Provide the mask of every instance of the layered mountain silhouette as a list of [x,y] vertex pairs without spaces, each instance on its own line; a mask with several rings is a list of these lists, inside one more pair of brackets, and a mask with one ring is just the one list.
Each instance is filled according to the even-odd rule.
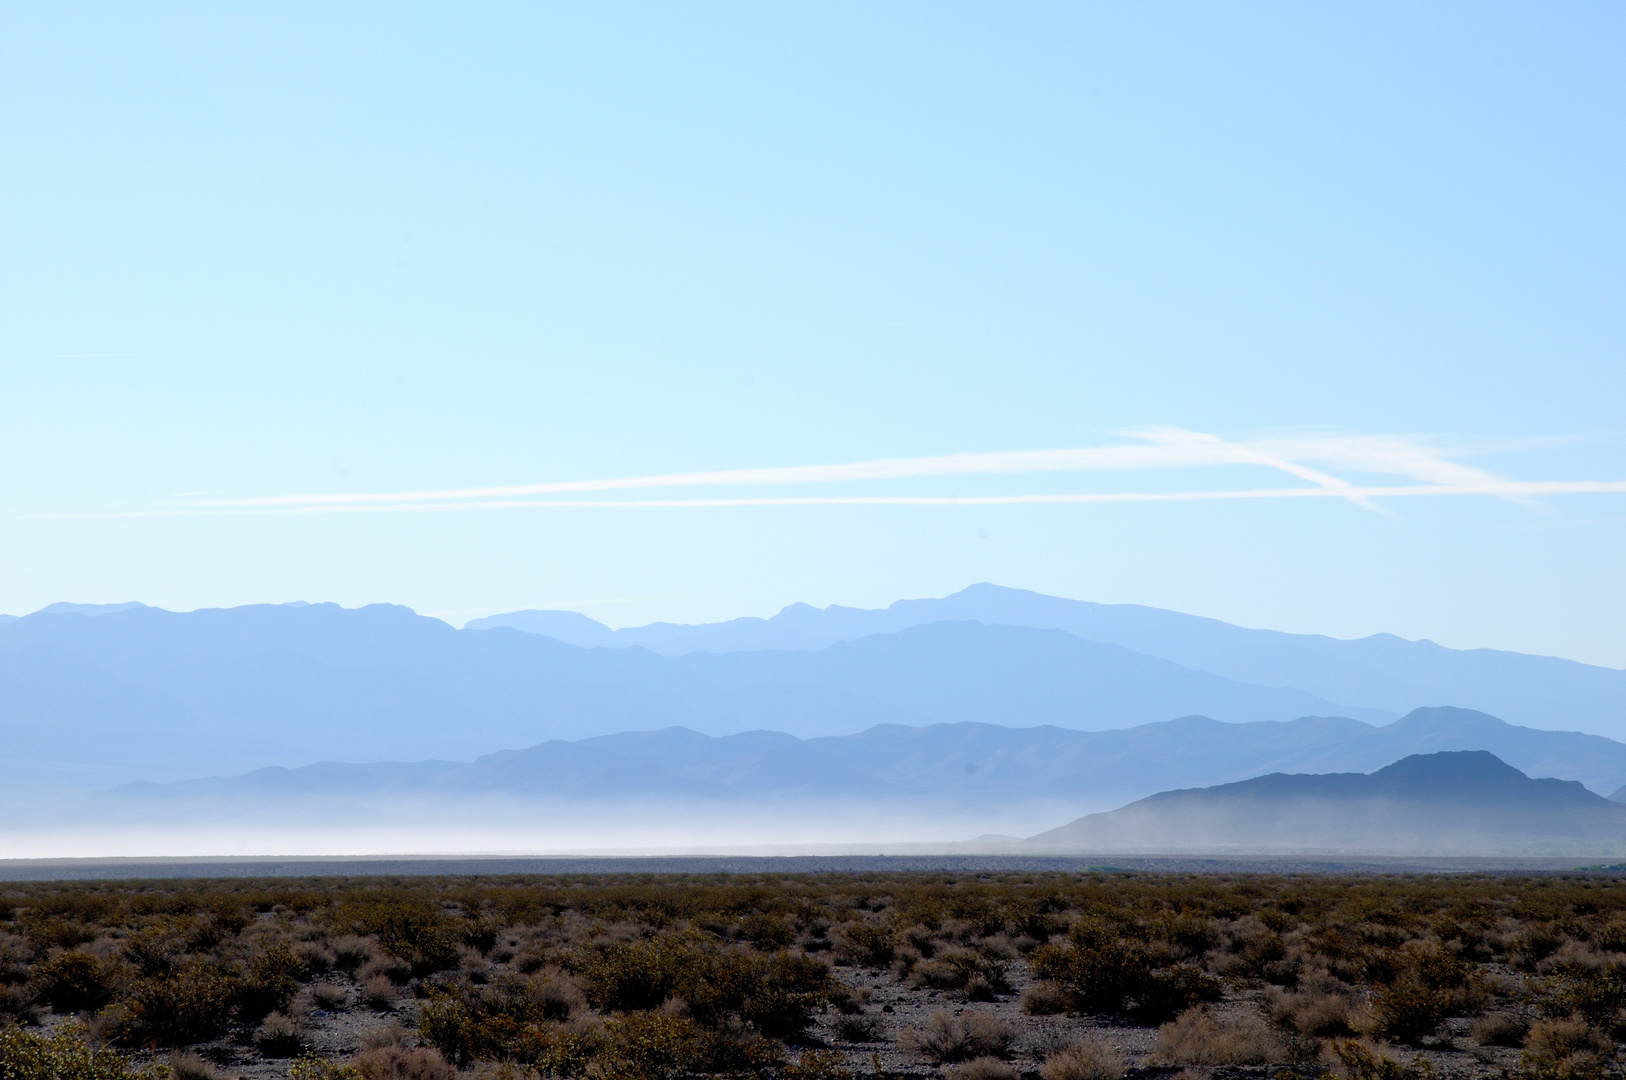
[[641,648],[587,649],[512,630],[462,631],[399,607],[380,605],[352,610],[322,605],[248,607],[180,613],[140,607],[94,615],[39,613],[0,626],[0,722],[9,752],[0,760],[0,788],[48,785],[104,786],[127,779],[167,780],[274,764],[293,766],[322,761],[461,759],[547,741],[682,726],[715,735],[765,729],[809,736],[855,733],[885,722],[918,725],[965,722],[1086,729],[1119,728],[1193,713],[1238,722],[1339,714],[1382,720],[1386,714],[1340,706],[1296,689],[1250,685],[1055,630],[961,622],[933,623],[808,651],[762,651],[661,656]]
[[[1520,729],[1482,714],[1444,708],[1421,710],[1383,728],[1337,718],[1307,718],[1285,723],[1227,724],[1199,717],[1102,732],[964,724],[912,727],[885,724],[851,736],[805,739],[763,731],[715,737],[680,728],[547,743],[465,762],[331,763],[164,784],[138,783],[34,811],[12,823],[25,828],[91,827],[103,823],[160,832],[194,825],[344,829],[462,827],[465,845],[497,829],[511,847],[624,846],[658,828],[681,841],[740,835],[765,843],[794,834],[804,841],[951,840],[990,833],[1023,836],[1084,812],[1119,807],[1141,828],[1138,807],[1262,784],[1268,796],[1278,781],[1300,794],[1322,784],[1336,794],[1369,781],[1361,772],[1397,760],[1454,760],[1462,755],[1412,755],[1488,745],[1529,771],[1588,776],[1605,791],[1626,775],[1626,746],[1593,736]],[[1192,838],[1187,847],[1161,833],[1089,833],[1114,814],[1097,815],[1032,840],[1038,848],[1077,850],[1095,843],[1107,852],[1150,845],[1190,851],[1253,846],[1360,847],[1366,842],[1228,835],[1237,823],[1201,803],[1189,813],[1218,825],[1194,832],[1185,817],[1171,818],[1170,835]],[[1618,809],[1576,782],[1541,781]],[[1279,825],[1300,812],[1281,804],[1263,813]],[[1343,772],[1343,776],[1282,777],[1288,771]],[[1455,781],[1438,788],[1455,798],[1467,789]],[[1204,791],[1155,794],[1172,786],[1203,787]],[[1483,752],[1504,773],[1522,776]],[[1519,815],[1523,803],[1504,800]]]
[[1582,730],[1626,739],[1626,672],[1554,658],[1485,649],[1457,650],[1383,634],[1352,640],[1242,628],[1211,619],[1136,605],[1102,605],[980,583],[945,598],[901,601],[881,610],[791,605],[770,619],[747,618],[696,626],[662,623],[614,630],[574,612],[518,611],[468,622],[469,629],[510,627],[589,647],[643,647],[662,654],[777,649],[820,649],[835,643],[935,622],[961,620],[1059,630],[1248,684],[1293,688],[1345,706],[1345,716],[1366,709],[1398,716],[1422,705],[1448,704],[1477,709],[1526,726]]
[[1543,854],[1626,851],[1626,808],[1568,780],[1533,779],[1486,751],[1454,751],[1407,757],[1376,772],[1308,775],[1276,773],[1215,787],[1161,792],[1111,812],[1094,814],[1027,839],[1023,850],[1091,852],[1356,852],[1398,854]]
[[[664,624],[613,632],[573,612],[508,617],[555,636],[502,627],[462,630],[389,604],[348,610],[331,604],[265,605],[175,613],[136,604],[60,604],[0,625],[0,803],[139,780],[164,781],[326,761],[460,761],[515,748],[680,727],[712,737],[773,730],[806,741],[894,726],[929,729],[979,725],[1019,757],[1030,738],[1009,729],[1064,729],[1064,738],[1105,730],[1146,729],[1123,745],[1163,745],[1165,776],[1154,781],[1151,757],[1126,750],[1124,772],[1083,769],[1077,812],[1102,806],[1089,799],[1133,797],[1174,784],[1211,784],[1266,768],[1371,768],[1412,750],[1491,749],[1520,764],[1610,791],[1626,779],[1606,739],[1577,752],[1574,734],[1542,742],[1525,729],[1451,713],[1441,731],[1408,746],[1422,720],[1392,731],[1380,726],[1417,706],[1489,698],[1509,706],[1492,711],[1539,726],[1615,731],[1624,712],[1626,673],[1540,657],[1484,651],[1465,653],[1384,636],[1355,642],[1250,630],[1151,608],[1093,605],[982,584],[944,599],[902,602],[882,611],[794,606],[772,619],[689,627]],[[1202,716],[1213,737],[1186,731],[1161,742],[1159,722]],[[1280,761],[1268,748],[1280,723],[1303,717],[1335,717],[1298,724]],[[1297,732],[1335,733],[1299,746]],[[1209,771],[1180,773],[1188,758]]]

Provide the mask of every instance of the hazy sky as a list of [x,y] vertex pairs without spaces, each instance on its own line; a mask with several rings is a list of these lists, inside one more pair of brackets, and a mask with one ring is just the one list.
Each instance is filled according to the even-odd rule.
[[[516,607],[571,606],[615,624],[766,614],[793,600],[873,606],[986,580],[1087,599],[1151,603],[1254,625],[1352,636],[1381,630],[1626,665],[1626,492],[1557,493],[1536,483],[1626,481],[1626,9],[1617,4],[1245,5],[284,5],[9,5],[0,23],[0,611],[132,599],[178,608],[298,599],[402,603],[456,620]],[[956,503],[759,501],[1223,492],[1248,497],[1165,501]],[[997,454],[851,471],[780,472],[516,491],[533,485],[944,457]],[[1093,448],[1109,453],[1035,458],[1015,453]]]

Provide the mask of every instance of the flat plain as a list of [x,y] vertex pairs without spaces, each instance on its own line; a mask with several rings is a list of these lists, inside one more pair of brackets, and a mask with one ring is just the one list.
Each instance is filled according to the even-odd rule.
[[1618,1073],[1626,1018],[1626,878],[1609,872],[1375,874],[1014,870],[801,873],[600,873],[16,882],[0,887],[0,1072],[9,1080],[119,1076],[349,1078],[754,1076],[1083,1080],[1211,1074],[1397,1080],[1405,1076],[1584,1078]]

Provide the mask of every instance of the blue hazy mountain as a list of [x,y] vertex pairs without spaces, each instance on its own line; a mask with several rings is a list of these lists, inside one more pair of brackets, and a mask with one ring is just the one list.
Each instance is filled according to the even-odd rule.
[[834,643],[940,621],[973,620],[985,623],[1055,629],[1252,685],[1293,687],[1320,698],[1398,716],[1420,706],[1450,704],[1482,710],[1516,723],[1545,728],[1586,730],[1626,738],[1626,672],[1567,660],[1486,649],[1458,650],[1383,634],[1355,640],[1242,628],[1211,619],[1137,605],[1102,605],[980,583],[946,598],[902,601],[880,610],[792,605],[769,619],[748,618],[696,626],[661,623],[615,630],[571,612],[518,612],[472,621],[468,628],[510,627],[588,646],[639,646],[663,654],[774,649],[822,649]]
[[1274,773],[1224,785],[1160,792],[1113,811],[1093,814],[1027,839],[1023,850],[1094,852],[1216,852],[1319,851],[1406,853],[1626,853],[1626,808],[1574,782],[1551,778],[1533,779],[1487,751],[1475,750],[1413,755],[1372,773],[1294,774]]
[[86,604],[63,602],[52,603],[35,614],[78,614],[92,617],[110,614],[146,607],[146,605],[132,601],[131,602],[100,604]]
[[766,728],[800,736],[854,733],[885,722],[913,725],[966,722],[1087,729],[1120,728],[1194,713],[1236,722],[1337,714],[1384,721],[1388,714],[1341,705],[1292,688],[1253,686],[1056,630],[943,621],[841,643],[819,650],[659,655],[643,648],[587,649],[515,630],[463,631],[390,604],[351,609],[319,604],[254,606],[176,613],[143,606],[99,615],[37,613],[0,626],[0,726],[9,752],[0,761],[0,786],[103,785],[127,779],[165,779],[325,760],[458,759],[553,740],[682,726],[715,735]]
[[[739,835],[730,822],[771,829],[801,828],[803,839],[838,836],[845,841],[898,839],[902,828],[914,838],[948,840],[990,833],[1027,834],[1079,815],[1125,805],[1171,787],[1208,788],[1284,771],[1361,774],[1413,755],[1486,747],[1526,772],[1566,779],[1565,791],[1586,791],[1576,780],[1610,791],[1626,776],[1626,746],[1600,737],[1524,729],[1464,710],[1430,708],[1380,727],[1335,717],[1232,725],[1197,716],[1113,731],[1085,732],[1048,726],[1019,729],[972,723],[911,727],[887,723],[853,735],[807,739],[761,731],[714,737],[681,728],[548,742],[467,762],[331,763],[164,784],[138,783],[32,814],[19,824],[31,827],[117,822],[122,827],[163,829],[198,821],[292,828],[316,823],[332,831],[386,822],[404,827],[458,823],[475,830],[501,825],[512,836],[517,822],[534,846],[571,846],[552,839],[563,825],[579,839],[612,822],[630,837],[652,828],[711,822],[712,835]],[[1062,848],[1073,842],[1060,832],[1033,842]],[[1196,832],[1206,846],[1231,842]],[[1608,801],[1587,792],[1589,805]]]

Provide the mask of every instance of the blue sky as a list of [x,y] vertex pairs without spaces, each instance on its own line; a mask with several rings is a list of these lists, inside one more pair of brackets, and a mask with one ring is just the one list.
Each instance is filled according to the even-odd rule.
[[[178,608],[296,599],[402,603],[456,620],[526,606],[573,606],[615,624],[766,614],[791,601],[877,605],[988,580],[1086,599],[1156,604],[1253,625],[1351,636],[1381,631],[1626,665],[1626,494],[1527,486],[1625,480],[1626,84],[1620,78],[1626,11],[1616,5],[504,5],[62,5],[0,11],[0,565],[0,611],[132,599]],[[511,505],[560,493],[397,497],[566,482],[1125,446],[1114,469],[989,457],[850,473],[758,474],[576,492],[564,500],[639,506]],[[1343,484],[1373,489],[1429,483],[1450,493],[1103,502],[764,504],[758,500],[1246,492]]]

